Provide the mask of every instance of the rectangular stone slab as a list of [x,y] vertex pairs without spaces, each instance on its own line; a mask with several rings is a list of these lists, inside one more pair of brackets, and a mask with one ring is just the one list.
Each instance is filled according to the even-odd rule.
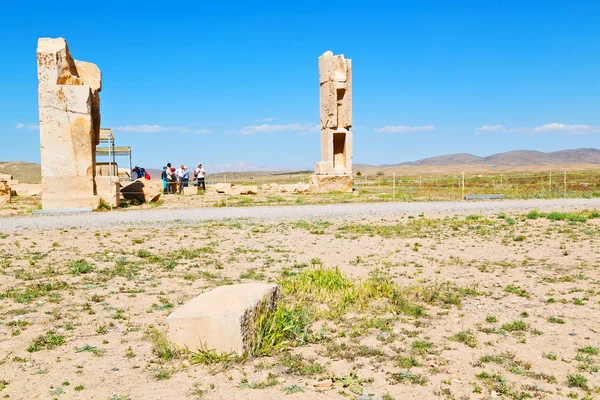
[[280,297],[280,288],[277,284],[257,283],[247,283],[234,285],[222,286],[193,298],[166,318],[169,326],[168,338],[170,342],[180,348],[186,348],[191,351],[206,350],[214,350],[220,353],[229,353],[234,352],[240,355],[244,354],[249,348],[254,337],[254,324],[256,316],[256,311],[261,302],[265,301],[265,306],[269,309],[274,309]]

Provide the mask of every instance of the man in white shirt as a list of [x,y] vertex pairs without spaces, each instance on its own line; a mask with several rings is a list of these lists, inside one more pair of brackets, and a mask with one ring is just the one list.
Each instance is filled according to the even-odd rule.
[[175,171],[175,174],[177,178],[177,192],[181,194],[183,190],[183,179],[185,172],[185,168],[183,164]]
[[206,191],[205,182],[205,177],[206,173],[202,166],[202,164],[198,164],[198,168],[194,170],[194,177],[197,181],[196,185],[197,185],[199,189],[201,187],[203,191]]

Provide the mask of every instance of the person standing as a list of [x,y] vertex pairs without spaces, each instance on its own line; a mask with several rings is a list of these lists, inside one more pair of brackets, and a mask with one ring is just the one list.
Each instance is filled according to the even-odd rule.
[[199,189],[201,187],[203,191],[206,191],[205,181],[205,177],[206,173],[202,166],[202,164],[198,164],[198,166],[196,170],[195,168],[194,175],[194,176],[197,181],[197,185]]
[[167,166],[166,172],[166,176],[168,191],[169,194],[174,193],[174,186],[173,184],[175,176],[174,175],[175,170],[171,167],[171,163],[168,163]]
[[[183,188],[188,187],[189,179],[189,172],[187,168],[187,166],[183,165],[183,171],[182,182],[182,186]],[[183,189],[182,190],[183,192]]]
[[175,172],[175,173],[177,180],[177,193],[181,194],[183,190],[183,177],[185,172],[184,167],[186,167],[182,164]]
[[167,166],[164,166],[162,172],[161,177],[163,184],[163,194],[166,195],[167,193],[168,184],[167,181]]

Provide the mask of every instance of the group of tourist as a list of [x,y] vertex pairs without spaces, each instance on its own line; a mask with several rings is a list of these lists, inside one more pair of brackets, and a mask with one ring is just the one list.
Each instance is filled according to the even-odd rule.
[[150,180],[151,178],[147,171],[142,167],[136,166],[132,169],[131,174],[131,179],[134,180],[138,179],[143,178]]
[[[187,166],[181,164],[179,168],[176,169],[170,165],[172,163],[168,163],[163,167],[162,176],[161,176],[163,183],[163,193],[168,194],[183,193],[184,188],[189,186],[190,175]],[[205,181],[206,173],[201,164],[198,164],[198,167],[193,172],[193,179],[194,185],[199,189],[206,190]]]

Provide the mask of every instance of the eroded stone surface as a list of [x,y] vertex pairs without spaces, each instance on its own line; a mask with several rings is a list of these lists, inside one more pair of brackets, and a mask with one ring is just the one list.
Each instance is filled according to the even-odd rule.
[[0,180],[0,206],[11,202],[11,195],[12,191],[11,188],[6,181],[2,180]]
[[280,297],[280,288],[277,284],[255,283],[242,284],[223,286],[202,294],[189,301],[166,318],[169,328],[168,336],[171,343],[181,348],[187,348],[192,351],[196,351],[200,349],[209,350],[215,350],[220,353],[227,353],[234,352],[241,355],[248,351],[254,337],[254,325],[258,306],[264,302],[265,309],[274,309]]
[[42,175],[42,205],[43,209],[94,208],[98,203],[95,178],[95,150],[99,140],[100,120],[100,106],[99,93],[101,89],[101,73],[97,66],[90,63],[74,60],[71,56],[66,41],[62,38],[40,38],[38,42],[37,54],[38,74],[38,95],[40,126],[41,161]]
[[122,198],[130,200],[137,200],[141,202],[154,202],[159,200],[163,190],[163,186],[162,182],[148,180],[144,178],[140,178],[121,188],[120,191]]
[[41,195],[42,189],[41,184],[27,184],[21,183],[11,187],[13,192],[18,196],[25,197],[37,196]]
[[313,193],[336,192],[352,192],[353,182],[352,176],[348,175],[315,175],[310,176],[310,192]]
[[[330,50],[319,57],[320,106],[321,152],[321,161],[316,164],[315,171],[315,176],[334,176],[349,177],[352,182],[353,138],[350,129],[352,125],[352,67],[351,60],[345,59],[343,55],[334,55]],[[311,178],[311,192],[329,192],[327,188],[333,186],[334,179]],[[334,185],[337,189],[347,189],[338,191],[352,191],[352,184],[348,185],[348,178],[340,178],[338,184]],[[326,186],[319,186],[321,182],[326,182]]]

